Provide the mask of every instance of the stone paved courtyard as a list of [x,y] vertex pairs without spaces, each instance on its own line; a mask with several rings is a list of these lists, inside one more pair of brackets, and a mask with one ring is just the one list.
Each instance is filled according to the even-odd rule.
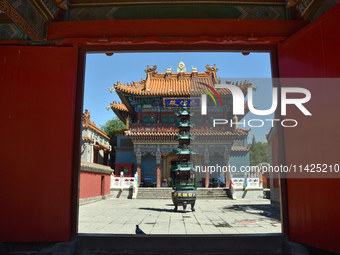
[[182,207],[179,207],[178,213],[173,211],[174,207],[171,200],[145,199],[133,200],[112,198],[93,203],[80,206],[79,211],[79,233],[124,234],[134,234],[136,224],[139,224],[141,229],[147,234],[236,234],[281,233],[280,212],[271,208],[270,201],[266,199],[250,200],[198,200],[195,207],[196,211],[191,213],[189,205],[186,213],[182,213]]

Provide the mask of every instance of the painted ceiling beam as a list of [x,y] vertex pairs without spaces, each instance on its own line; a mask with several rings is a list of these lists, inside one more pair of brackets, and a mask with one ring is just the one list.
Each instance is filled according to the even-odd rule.
[[28,36],[31,40],[36,41],[41,41],[46,39],[46,31],[47,23],[53,20],[59,11],[59,5],[53,0],[32,0],[24,1],[4,0],[0,0],[0,10],[2,10],[1,16],[6,15],[12,22],[16,24],[18,28]]
[[[44,22],[48,22],[53,20],[54,18],[54,17],[53,13],[52,13],[44,2],[45,1],[39,0],[29,0],[29,1],[35,9],[40,15],[43,18]],[[54,10],[57,11],[57,9]]]
[[0,12],[0,21],[11,21],[11,20],[6,14],[1,11]]
[[33,40],[38,41],[42,40],[43,39],[33,28],[22,16],[10,3],[9,1],[5,0],[0,0],[0,8],[16,25]]
[[289,37],[309,23],[301,20],[258,20],[212,19],[162,19],[156,20],[152,20],[119,20],[97,21],[56,22],[50,22],[48,29],[48,40],[54,40],[72,38],[103,38],[103,40],[113,37],[188,37],[203,37],[201,36],[212,37],[241,36],[252,38],[267,37]]
[[286,0],[241,0],[237,1],[233,0],[203,0],[199,1],[195,0],[184,0],[186,1],[180,0],[167,1],[147,0],[122,0],[118,1],[112,0],[100,0],[96,1],[92,0],[70,0],[70,6],[97,6],[102,5],[127,6],[161,6],[168,5],[166,6],[173,5],[171,6],[178,5],[182,6],[187,5],[187,6],[206,5],[214,6],[237,5],[242,5],[247,4],[254,5],[265,5],[269,6],[282,5],[286,5]]

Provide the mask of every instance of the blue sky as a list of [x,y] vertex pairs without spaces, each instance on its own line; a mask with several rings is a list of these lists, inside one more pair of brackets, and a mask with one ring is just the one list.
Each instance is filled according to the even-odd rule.
[[[191,66],[197,67],[198,72],[204,72],[206,64],[213,66],[215,63],[218,70],[217,75],[222,79],[237,81],[249,80],[258,88],[254,95],[254,105],[261,109],[268,109],[271,105],[271,74],[270,57],[269,53],[252,53],[246,56],[239,52],[235,53],[217,52],[182,52],[174,53],[115,53],[112,57],[105,54],[87,54],[86,61],[85,83],[84,110],[87,109],[91,112],[91,120],[95,122],[98,127],[115,116],[113,110],[107,111],[106,108],[113,100],[121,101],[115,92],[111,93],[108,88],[118,81],[126,82],[139,81],[147,76],[144,71],[148,65],[150,66],[157,65],[157,72],[164,73],[171,65],[173,72],[176,72],[178,64],[182,61],[186,64],[187,72],[191,72]],[[266,141],[265,136],[269,131],[270,127],[268,122],[267,125],[260,128],[252,128],[248,139],[250,141],[254,133],[257,141]],[[245,119],[258,119],[260,117],[248,113]],[[259,119],[273,118],[273,116],[265,116]]]

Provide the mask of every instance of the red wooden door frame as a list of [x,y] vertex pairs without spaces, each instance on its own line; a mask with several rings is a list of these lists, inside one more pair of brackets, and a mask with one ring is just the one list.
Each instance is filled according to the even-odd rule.
[[[68,229],[63,232],[65,241],[69,236],[77,236],[80,169],[80,153],[81,127],[83,108],[85,61],[87,52],[122,52],[147,51],[152,52],[165,51],[263,51],[271,53],[273,73],[273,77],[278,77],[276,46],[280,42],[288,37],[306,25],[305,21],[274,21],[252,20],[198,20],[144,20],[77,22],[53,22],[48,25],[49,40],[55,40],[54,42],[48,41],[46,48],[62,46],[78,47],[77,83],[76,87],[73,150],[73,161],[71,201],[71,219],[63,226]],[[283,220],[283,225],[288,226],[287,221],[288,217],[284,215]],[[281,198],[283,205],[286,198],[284,191]],[[14,42],[1,42],[1,44],[12,43]],[[281,189],[285,189],[284,182]],[[51,241],[60,241],[54,239]],[[282,141],[281,146],[284,146]]]
[[[180,19],[170,20],[162,19],[160,20],[126,20],[63,22],[50,22],[48,30],[48,40],[54,40],[55,46],[68,46],[77,45],[79,48],[77,82],[74,153],[73,187],[71,232],[72,236],[77,236],[78,216],[78,197],[80,154],[79,146],[81,137],[81,118],[83,110],[84,81],[86,53],[95,52],[128,52],[187,51],[258,51],[271,52],[273,77],[278,77],[276,50],[277,44],[290,36],[305,26],[308,22],[297,20],[239,20],[217,19]],[[281,199],[285,199],[284,191]],[[289,224],[284,222],[285,226]]]

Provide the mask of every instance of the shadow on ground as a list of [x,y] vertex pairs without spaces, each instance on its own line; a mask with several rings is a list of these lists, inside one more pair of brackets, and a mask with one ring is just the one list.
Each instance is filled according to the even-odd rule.
[[243,212],[255,215],[259,215],[264,216],[268,218],[270,218],[279,222],[281,221],[280,212],[280,210],[272,207],[271,205],[264,205],[248,204],[244,204],[242,205],[235,205],[224,207],[223,206],[223,210],[231,210],[237,212]]
[[[145,207],[147,208],[141,207],[137,209],[146,210],[154,211],[165,212],[175,212],[174,209],[157,208],[151,208]],[[179,212],[178,210],[177,212]]]

